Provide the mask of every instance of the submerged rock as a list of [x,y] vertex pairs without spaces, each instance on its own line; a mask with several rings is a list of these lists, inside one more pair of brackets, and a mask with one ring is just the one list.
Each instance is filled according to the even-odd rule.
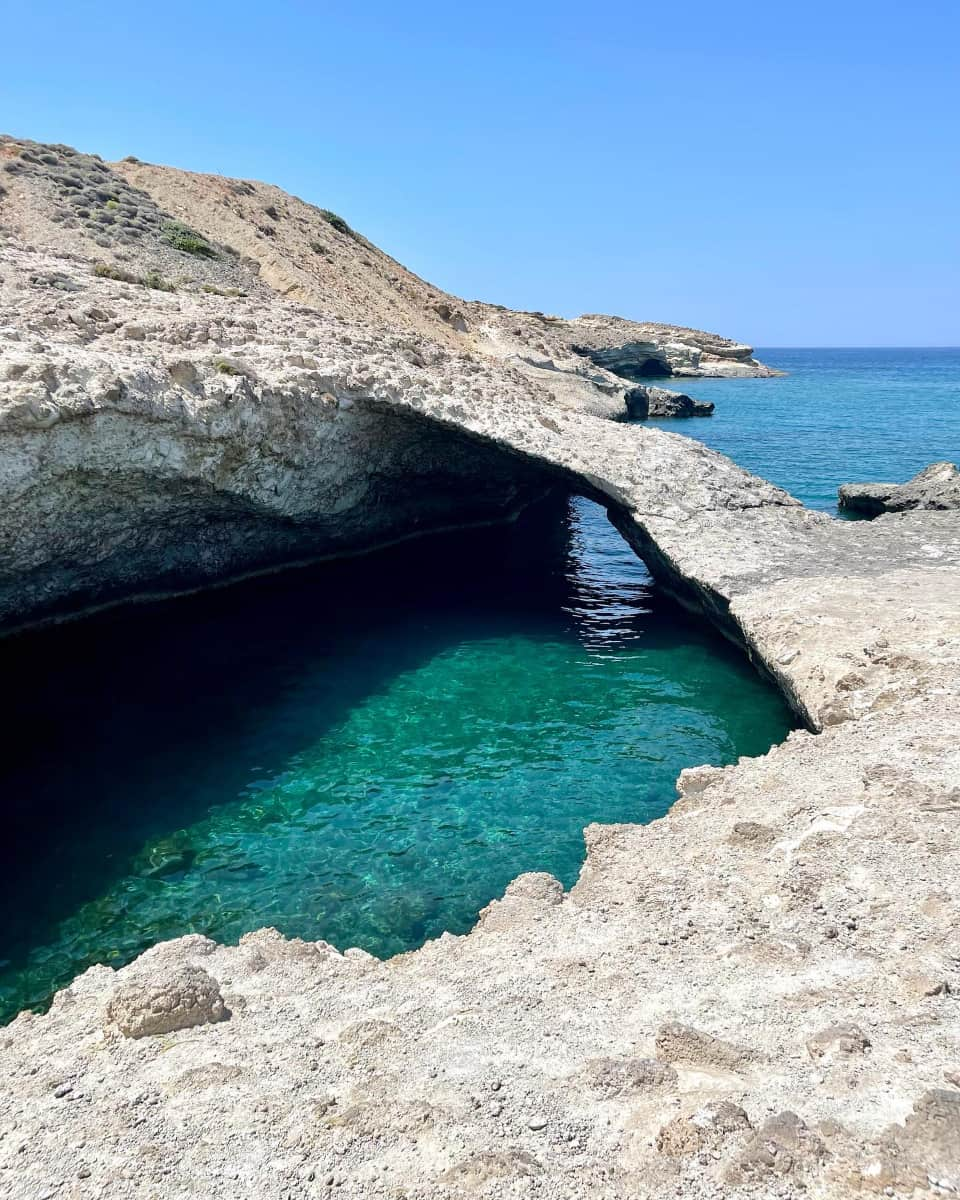
[[960,509],[960,472],[954,463],[942,461],[930,465],[902,485],[884,483],[844,484],[839,489],[839,508],[872,517],[887,512],[900,512],[915,509],[939,510]]

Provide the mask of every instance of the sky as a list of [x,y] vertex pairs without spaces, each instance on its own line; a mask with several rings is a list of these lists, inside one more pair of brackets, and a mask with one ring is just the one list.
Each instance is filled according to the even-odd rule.
[[0,132],[68,144],[111,160],[131,153],[147,161],[264,180],[342,214],[350,224],[417,273],[457,295],[553,313],[607,312],[704,328],[762,346],[960,345],[960,6],[953,0],[831,0],[658,4],[618,2],[355,3],[238,0],[144,5],[6,0],[0,55]]

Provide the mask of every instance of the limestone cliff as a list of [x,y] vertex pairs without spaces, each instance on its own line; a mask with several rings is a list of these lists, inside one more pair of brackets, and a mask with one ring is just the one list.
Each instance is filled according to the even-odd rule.
[[[571,322],[458,301],[407,272],[338,218],[271,187],[127,161],[112,166],[63,146],[46,146],[7,137],[0,148],[0,630],[140,595],[183,590],[282,565],[357,550],[455,523],[505,519],[557,481],[557,475],[490,451],[485,441],[415,420],[403,406],[425,396],[444,397],[445,413],[529,414],[539,428],[554,421],[545,411],[638,416],[636,397],[653,395],[656,415],[689,415],[698,405],[630,382],[640,355],[654,354],[661,370],[709,369],[724,363],[760,372],[746,347],[706,334],[594,317]],[[599,457],[627,434],[598,426],[588,433]],[[593,361],[619,346],[618,375]]]

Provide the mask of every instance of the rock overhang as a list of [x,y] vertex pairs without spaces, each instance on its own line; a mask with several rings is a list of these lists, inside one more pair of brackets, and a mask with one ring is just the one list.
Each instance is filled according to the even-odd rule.
[[[77,259],[8,242],[3,253],[0,327],[5,564],[21,574],[83,544],[64,534],[62,488],[91,468],[114,484],[113,503],[122,519],[123,465],[139,454],[138,494],[197,512],[214,496],[295,523],[322,500],[339,519],[356,507],[366,479],[394,470],[398,502],[411,469],[477,486],[486,472],[495,513],[511,480],[562,486],[598,498],[669,589],[732,636],[779,685],[808,726],[764,757],[683,774],[677,806],[651,826],[591,826],[582,877],[568,895],[543,875],[518,880],[466,938],[444,937],[390,963],[261,931],[228,948],[192,936],[154,949],[120,972],[95,967],[58,996],[46,1017],[22,1016],[0,1036],[0,1061],[10,1085],[1,1092],[0,1193],[38,1195],[60,1186],[69,1160],[79,1186],[134,1196],[146,1177],[159,1194],[261,1192],[267,1177],[298,1198],[339,1182],[355,1196],[381,1196],[392,1178],[428,1197],[479,1187],[496,1196],[540,1179],[558,1196],[748,1190],[771,1198],[798,1187],[833,1200],[880,1189],[897,1195],[956,1190],[960,1069],[956,959],[960,713],[960,512],[912,512],[858,525],[831,520],[684,437],[600,421],[559,402],[540,378],[425,336],[369,328],[281,301],[159,292],[90,274]],[[389,421],[415,431],[383,454],[370,454]],[[451,447],[484,456],[484,471],[451,471]],[[26,526],[15,503],[42,477]]]

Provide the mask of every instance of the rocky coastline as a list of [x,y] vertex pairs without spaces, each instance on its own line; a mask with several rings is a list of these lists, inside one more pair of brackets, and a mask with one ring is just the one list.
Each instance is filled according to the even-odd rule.
[[838,492],[839,507],[848,512],[870,517],[886,512],[900,512],[918,509],[939,510],[960,508],[960,472],[955,464],[948,462],[932,463],[902,485],[879,483],[853,484],[841,485]]
[[[0,1196],[15,1198],[440,1197],[815,1197],[953,1195],[960,1191],[960,749],[960,511],[902,511],[866,523],[834,521],[689,438],[620,420],[627,392],[658,368],[762,373],[749,348],[704,334],[593,317],[566,322],[448,298],[278,189],[129,163],[98,170],[73,152],[7,140],[0,151],[22,168],[0,176],[0,622],[6,631],[151,593],[183,590],[467,522],[504,520],[551,487],[597,499],[666,590],[737,643],[787,697],[802,727],[763,757],[683,771],[671,813],[647,826],[589,826],[581,878],[568,893],[548,874],[521,875],[462,938],[449,935],[387,962],[262,930],[224,947],[196,934],[158,945],[121,970],[95,966],[58,994],[48,1014],[24,1013],[0,1032]],[[214,256],[181,253],[184,280],[168,290],[141,282],[168,260],[163,223],[187,213]],[[98,175],[132,231],[96,240],[59,191],[89,193]],[[328,271],[341,273],[326,310],[311,303]],[[324,223],[327,252],[301,252]]]

